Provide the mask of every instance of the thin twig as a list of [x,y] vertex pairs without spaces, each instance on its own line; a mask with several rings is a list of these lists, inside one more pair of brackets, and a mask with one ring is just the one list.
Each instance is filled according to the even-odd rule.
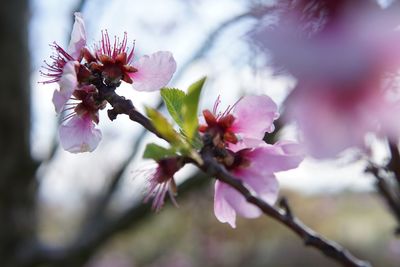
[[96,86],[99,91],[100,98],[108,101],[106,102],[111,103],[112,109],[108,110],[108,115],[111,120],[115,120],[118,115],[123,114],[128,115],[131,120],[136,122],[142,125],[143,127],[157,136],[163,138],[156,130],[149,120],[142,114],[136,110],[131,100],[126,99],[126,98],[115,93],[115,87],[111,86],[106,86],[101,81],[96,84]]
[[[17,266],[36,266],[40,265],[63,266],[81,266],[88,261],[95,251],[116,234],[124,231],[138,225],[152,214],[151,209],[151,204],[140,203],[134,203],[115,218],[104,217],[90,228],[86,228],[84,232],[80,233],[74,241],[67,245],[62,247],[49,247],[39,243],[34,246],[30,252],[19,257],[22,262]],[[179,196],[184,198],[188,193],[202,188],[210,182],[203,173],[197,173],[178,186]]]

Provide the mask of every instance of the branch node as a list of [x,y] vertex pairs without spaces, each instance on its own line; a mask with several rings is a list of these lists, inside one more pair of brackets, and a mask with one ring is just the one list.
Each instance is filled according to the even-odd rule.
[[114,109],[109,109],[107,112],[109,119],[112,121],[116,119],[119,113],[113,108]]
[[290,219],[293,219],[293,214],[289,205],[288,201],[286,197],[282,197],[279,201],[279,205],[285,212],[285,216]]

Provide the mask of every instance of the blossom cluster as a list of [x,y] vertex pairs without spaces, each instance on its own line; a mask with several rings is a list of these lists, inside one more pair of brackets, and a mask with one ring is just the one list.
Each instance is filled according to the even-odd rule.
[[[208,110],[203,110],[203,124],[200,124],[199,130],[203,135],[204,145],[211,145],[217,159],[226,169],[243,182],[246,187],[257,196],[273,206],[278,196],[279,186],[274,173],[295,168],[300,164],[304,157],[300,145],[290,141],[280,141],[272,145],[264,142],[265,133],[270,133],[274,131],[273,121],[279,117],[276,104],[267,95],[252,95],[243,97],[235,104],[222,112],[218,112],[219,98],[216,102],[212,111]],[[243,196],[230,186],[217,180],[215,184],[214,207],[214,212],[219,221],[226,222],[235,228],[236,214],[249,218],[254,218],[260,216],[262,212],[255,206],[249,203]]]
[[56,53],[50,58],[54,61],[50,64],[46,62],[45,71],[41,74],[48,79],[42,83],[55,83],[59,84],[59,90],[55,90],[53,96],[53,102],[56,112],[63,115],[62,123],[59,129],[60,142],[64,149],[73,153],[92,151],[96,148],[101,139],[101,131],[95,127],[99,122],[99,110],[104,109],[106,105],[106,101],[100,97],[99,91],[103,86],[116,88],[122,81],[132,85],[135,90],[142,91],[153,91],[158,90],[169,82],[176,69],[176,63],[171,53],[166,51],[160,51],[150,55],[145,55],[134,62],[134,43],[132,47],[128,47],[126,32],[121,40],[115,36],[112,42],[107,31],[102,32],[102,40],[91,49],[87,46],[85,26],[81,13],[75,13],[75,20],[68,49],[64,49],[56,43],[52,45]]
[[[265,95],[250,95],[242,98],[232,106],[230,106],[223,112],[217,111],[221,100],[218,98],[212,111],[205,109],[199,119],[200,123],[198,128],[203,144],[202,150],[211,149],[214,158],[237,178],[241,180],[246,187],[258,197],[270,204],[274,204],[278,196],[279,186],[274,173],[295,168],[301,163],[304,157],[300,145],[290,141],[280,141],[274,144],[267,144],[263,139],[266,133],[270,133],[274,131],[273,121],[279,117],[277,106],[272,99]],[[217,180],[215,184],[214,207],[214,213],[219,221],[229,223],[232,227],[236,227],[236,214],[248,218],[256,218],[262,213],[257,207],[247,202],[244,196],[228,185]],[[152,196],[154,197],[153,208],[158,211],[164,203],[164,198],[167,192],[175,205],[174,195],[176,191],[174,176],[183,166],[182,158],[178,156],[158,160],[157,168],[147,177],[149,186],[146,202]]]
[[[187,94],[177,89],[163,88],[169,93],[161,94],[165,101],[168,94],[173,95],[168,104],[174,106],[173,116],[181,128],[181,134],[177,133],[164,117],[156,111],[148,108],[148,115],[157,134],[170,143],[171,147],[167,150],[154,144],[149,147],[148,157],[156,161],[157,167],[147,174],[148,191],[145,201],[153,199],[152,208],[158,210],[162,207],[167,193],[175,205],[176,184],[173,176],[187,163],[194,162],[200,164],[202,153],[207,150],[211,151],[213,159],[243,183],[253,194],[271,205],[276,201],[278,194],[278,183],[274,173],[296,168],[304,157],[298,144],[288,141],[280,141],[274,144],[267,144],[263,139],[265,134],[275,131],[273,123],[279,116],[277,105],[266,95],[255,95],[245,96],[223,112],[217,111],[221,100],[218,98],[212,111],[205,109],[198,118],[197,109],[200,92],[205,79],[194,84]],[[53,44],[56,54],[52,56],[53,62],[44,68],[48,71],[41,73],[49,79],[42,83],[57,83],[60,87],[53,93],[53,103],[57,113],[64,114],[59,131],[60,141],[64,149],[73,153],[92,151],[96,148],[101,138],[101,131],[95,127],[99,122],[99,111],[105,108],[109,100],[105,95],[104,91],[114,90],[123,82],[130,84],[138,91],[158,91],[169,82],[176,69],[176,64],[171,52],[161,51],[134,61],[134,48],[127,45],[127,34],[120,40],[115,37],[112,43],[107,31],[102,32],[101,41],[91,49],[87,46],[84,22],[80,13],[75,13],[75,20],[69,46],[66,50],[57,44]],[[219,221],[226,222],[235,227],[237,214],[249,218],[258,217],[261,213],[260,209],[248,203],[244,197],[228,185],[218,180],[215,184],[214,211]],[[195,145],[197,139],[200,145]]]

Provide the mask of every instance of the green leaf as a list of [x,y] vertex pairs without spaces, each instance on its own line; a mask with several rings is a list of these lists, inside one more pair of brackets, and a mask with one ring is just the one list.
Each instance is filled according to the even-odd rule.
[[192,140],[195,135],[198,125],[198,107],[200,96],[201,91],[205,83],[206,77],[205,77],[194,83],[188,88],[188,92],[184,99],[182,106],[183,126],[183,130],[189,140]]
[[170,148],[171,149],[168,149],[153,143],[149,143],[151,144],[147,144],[143,156],[143,158],[156,160],[157,161],[164,158],[176,156],[175,150]]
[[173,88],[164,88],[162,89],[161,90],[161,95],[171,116],[177,124],[182,128],[183,122],[182,109],[182,105],[186,95],[185,94],[182,90],[177,89]]
[[166,139],[170,143],[175,145],[180,144],[182,143],[182,139],[181,139],[179,134],[174,130],[172,126],[168,121],[161,113],[154,109],[149,107],[146,107],[146,113],[147,115],[150,119],[153,125],[161,136]]

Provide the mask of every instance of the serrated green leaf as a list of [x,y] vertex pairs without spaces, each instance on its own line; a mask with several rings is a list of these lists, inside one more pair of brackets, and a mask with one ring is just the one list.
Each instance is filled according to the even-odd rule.
[[164,158],[176,156],[175,150],[170,148],[171,149],[168,149],[153,143],[149,143],[151,144],[147,144],[143,156],[143,158],[156,160],[156,161],[160,160]]
[[146,107],[146,113],[147,115],[150,119],[153,125],[161,136],[166,139],[170,143],[175,145],[183,143],[182,142],[182,141],[179,134],[174,130],[172,126],[168,121],[161,113],[154,109],[149,107]]
[[169,113],[176,123],[181,127],[182,127],[183,123],[182,108],[183,102],[185,98],[186,94],[181,90],[173,88],[164,88],[162,89],[161,90],[161,95],[165,103]]
[[184,99],[182,107],[183,123],[182,128],[189,140],[192,140],[196,132],[198,125],[198,107],[200,96],[201,91],[205,83],[206,77],[205,77],[194,83],[188,88],[188,92]]

